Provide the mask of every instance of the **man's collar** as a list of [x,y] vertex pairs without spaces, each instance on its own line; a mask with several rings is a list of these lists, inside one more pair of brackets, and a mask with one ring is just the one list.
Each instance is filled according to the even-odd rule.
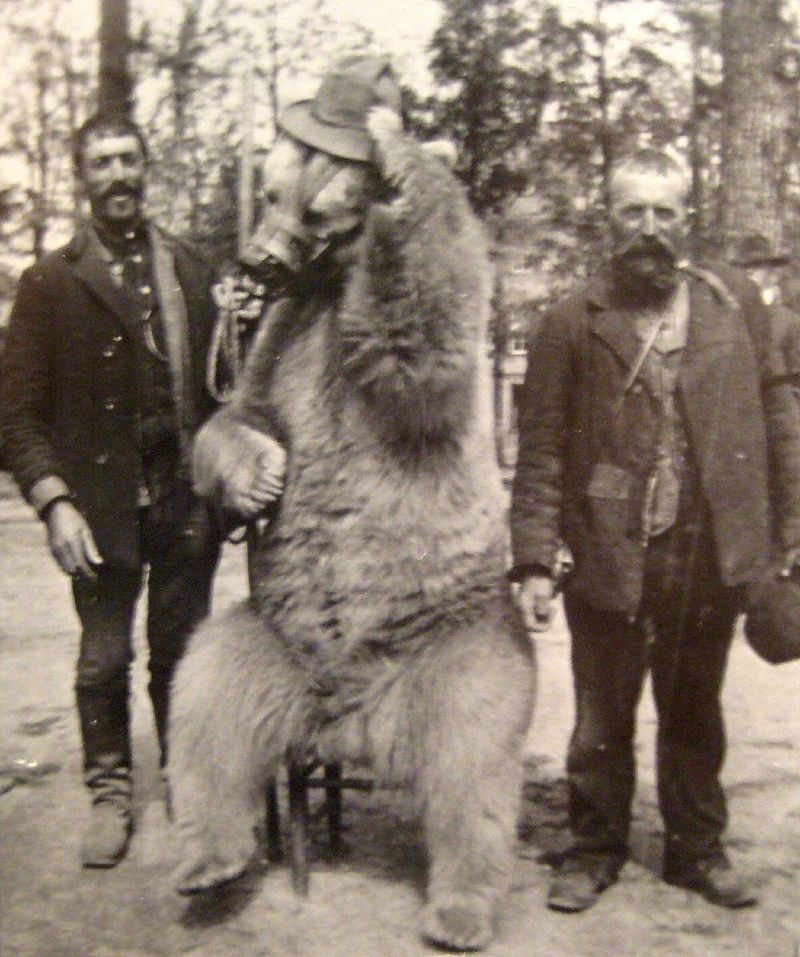
[[148,240],[148,221],[142,218],[137,225],[133,240],[126,241],[133,244],[121,251],[107,242],[106,235],[97,230],[95,220],[85,220],[80,224],[72,238],[68,243],[64,251],[65,256],[72,261],[80,258],[86,250],[91,235],[93,234],[102,245],[110,251],[118,254],[137,247],[141,244],[146,244]]
[[105,224],[93,217],[90,223],[90,227],[95,233],[103,246],[111,252],[117,255],[124,255],[147,244],[147,223],[142,217],[122,230],[111,229]]

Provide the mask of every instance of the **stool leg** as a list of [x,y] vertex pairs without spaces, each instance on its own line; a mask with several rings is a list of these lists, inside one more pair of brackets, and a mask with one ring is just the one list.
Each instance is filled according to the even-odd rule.
[[332,852],[337,855],[341,854],[342,848],[341,832],[342,810],[342,791],[341,787],[342,767],[338,762],[324,765],[326,803],[326,807],[330,848]]
[[267,859],[273,863],[281,861],[283,856],[282,851],[280,831],[280,818],[277,782],[273,779],[268,782],[266,793],[266,841]]
[[302,766],[290,760],[288,766],[288,786],[290,837],[290,864],[293,890],[300,896],[308,897],[309,885],[308,824],[308,796],[306,784],[306,774]]

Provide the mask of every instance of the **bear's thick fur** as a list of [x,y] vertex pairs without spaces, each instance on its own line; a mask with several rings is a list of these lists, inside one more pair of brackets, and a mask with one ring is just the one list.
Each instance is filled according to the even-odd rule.
[[342,282],[321,283],[304,301],[284,300],[265,318],[247,365],[243,385],[200,435],[196,454],[198,485],[206,493],[219,493],[229,469],[263,454],[266,435],[275,437],[287,453],[284,496],[253,559],[255,582],[253,600],[204,623],[194,635],[174,680],[171,707],[169,776],[174,813],[182,844],[181,885],[186,891],[204,889],[241,873],[253,851],[254,832],[267,777],[275,773],[288,748],[307,748],[327,760],[368,760],[378,781],[411,787],[423,819],[430,871],[422,934],[431,941],[461,949],[485,947],[509,881],[521,781],[521,748],[531,717],[534,689],[534,656],[505,581],[506,527],[504,497],[495,459],[490,371],[485,340],[491,280],[485,240],[455,179],[443,163],[391,126],[371,125],[385,177],[398,191],[395,201],[373,205]]

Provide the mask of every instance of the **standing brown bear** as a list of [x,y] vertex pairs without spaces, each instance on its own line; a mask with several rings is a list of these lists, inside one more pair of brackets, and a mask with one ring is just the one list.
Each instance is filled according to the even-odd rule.
[[253,599],[200,625],[173,680],[169,776],[182,856],[179,887],[186,892],[206,889],[242,874],[253,851],[254,832],[265,784],[289,749],[307,749],[328,761],[368,761],[378,782],[410,787],[423,819],[429,862],[428,902],[420,926],[427,940],[456,949],[480,949],[489,942],[510,877],[521,780],[521,751],[531,717],[535,674],[531,647],[507,586],[504,499],[494,453],[490,371],[485,344],[491,279],[484,236],[447,164],[401,132],[399,89],[385,60],[361,57],[344,61],[326,77],[315,99],[289,107],[265,169],[265,215],[243,259],[276,282],[277,269],[294,273],[285,295],[265,315],[233,401],[210,421],[198,441],[195,460],[197,487],[246,519],[284,490],[251,562],[255,573]]

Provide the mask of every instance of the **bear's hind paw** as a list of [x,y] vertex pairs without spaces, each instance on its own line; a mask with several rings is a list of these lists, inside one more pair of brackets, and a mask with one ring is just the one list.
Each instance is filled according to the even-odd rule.
[[455,897],[447,900],[431,901],[422,912],[421,933],[426,941],[444,949],[462,951],[475,951],[484,949],[494,937],[491,916],[487,911],[486,901]]
[[226,864],[216,861],[197,861],[191,862],[179,868],[176,880],[176,890],[183,895],[194,895],[215,889],[236,880],[244,874],[249,862],[244,860]]

